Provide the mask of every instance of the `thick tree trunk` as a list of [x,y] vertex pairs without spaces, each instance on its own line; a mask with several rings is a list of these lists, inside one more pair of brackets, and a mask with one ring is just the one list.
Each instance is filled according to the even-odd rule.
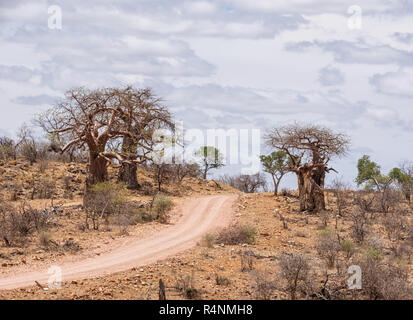
[[[126,184],[128,189],[134,190],[140,188],[137,178],[137,163],[122,163],[119,172],[118,181]],[[128,136],[124,136],[122,144],[122,153],[128,157],[130,161],[136,160],[131,155],[136,152],[137,146],[134,142],[132,138]]]
[[318,168],[312,168],[314,169],[301,170],[297,173],[299,192],[300,207],[300,211],[319,211],[325,209],[324,188],[324,184],[325,172],[324,168],[316,169]]
[[93,186],[94,185],[98,183],[104,182],[108,180],[107,161],[106,159],[99,156],[99,153],[91,152],[90,151],[89,158],[88,172],[87,183],[87,187]]
[[135,190],[140,188],[140,186],[137,179],[137,164],[135,163],[123,163],[120,168],[119,170],[119,174],[118,181],[123,183],[126,184],[128,189],[130,189]]

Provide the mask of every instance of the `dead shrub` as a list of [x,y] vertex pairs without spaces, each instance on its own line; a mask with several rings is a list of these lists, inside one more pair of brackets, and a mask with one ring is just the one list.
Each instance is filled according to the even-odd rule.
[[408,276],[405,270],[396,265],[381,262],[374,258],[370,257],[367,257],[359,263],[362,271],[362,291],[369,299],[374,300],[380,299],[389,300],[407,299],[411,291],[408,282]]
[[355,205],[359,207],[361,211],[368,213],[372,213],[374,210],[374,206],[376,198],[375,194],[373,192],[367,191],[358,191],[356,192],[353,200]]
[[308,290],[310,280],[309,278],[310,270],[311,268],[307,258],[303,255],[299,254],[285,254],[280,257],[279,261],[280,275],[280,280],[285,284],[283,289],[289,293],[290,299],[295,300],[299,291],[307,292]]
[[405,218],[399,214],[391,214],[384,216],[382,219],[382,224],[385,228],[388,239],[392,242],[397,242],[401,240],[407,230],[407,226]]
[[206,234],[205,234],[202,240],[202,245],[207,247],[211,249],[216,242],[216,236],[214,234],[208,233]]
[[245,251],[240,254],[241,262],[241,272],[250,271],[254,269],[254,253],[251,251]]
[[49,160],[45,158],[43,158],[38,161],[38,168],[41,173],[46,173],[44,172],[48,169],[49,165]]
[[229,286],[231,283],[230,279],[229,279],[226,277],[222,276],[218,274],[215,274],[216,285],[225,286]]
[[181,294],[184,298],[189,299],[199,299],[201,296],[201,291],[195,287],[195,273],[193,272],[192,271],[191,275],[187,275],[185,276],[181,275],[178,279],[175,285],[175,287]]
[[44,231],[39,233],[39,244],[43,247],[48,248],[50,244],[50,240],[52,239],[52,236],[50,232],[49,232]]
[[0,236],[3,240],[6,246],[11,246],[13,242],[24,242],[27,236],[31,234],[35,229],[39,232],[47,229],[49,222],[49,216],[45,210],[41,211],[32,208],[24,203],[17,208],[17,209],[11,206],[3,205],[0,206]]
[[216,239],[217,243],[220,243],[228,245],[247,244],[251,244],[255,242],[255,238],[257,234],[256,228],[249,225],[244,225],[234,224],[226,228],[225,228],[218,233]]
[[273,280],[270,272],[266,270],[257,270],[253,272],[252,276],[255,282],[254,287],[256,299],[263,300],[270,300],[273,295],[274,292],[277,288],[277,284],[275,280]]
[[355,241],[360,243],[364,240],[367,235],[368,231],[369,224],[369,220],[367,216],[367,211],[362,210],[358,210],[357,208],[351,213],[350,218],[352,222],[351,226],[352,236]]
[[317,251],[320,257],[325,260],[326,264],[328,268],[333,268],[338,254],[341,248],[341,246],[334,231],[326,229],[321,232],[317,241],[316,246]]
[[76,252],[80,251],[81,249],[80,245],[78,243],[71,239],[65,241],[62,247],[65,251]]
[[86,229],[89,229],[89,220],[91,220],[93,225],[93,230],[99,230],[100,219],[105,218],[107,224],[108,223],[109,215],[120,211],[126,202],[124,185],[120,184],[115,184],[108,182],[104,182],[95,185],[87,192],[83,200],[83,206],[86,212],[85,219],[85,223]]

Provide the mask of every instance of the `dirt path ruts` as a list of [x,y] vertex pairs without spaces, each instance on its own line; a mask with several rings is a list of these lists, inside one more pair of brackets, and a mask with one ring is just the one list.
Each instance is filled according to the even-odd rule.
[[[99,256],[75,262],[59,265],[62,271],[62,280],[67,281],[86,278],[91,278],[105,275],[130,269],[134,267],[146,265],[175,255],[196,245],[205,233],[226,225],[232,220],[232,207],[237,195],[214,195],[187,199],[180,208],[178,212],[181,216],[175,224],[170,225],[153,235],[142,239],[132,237],[121,247]],[[0,277],[0,290],[14,289],[31,286],[37,281],[46,285],[50,276],[46,270],[36,270],[19,274]]]

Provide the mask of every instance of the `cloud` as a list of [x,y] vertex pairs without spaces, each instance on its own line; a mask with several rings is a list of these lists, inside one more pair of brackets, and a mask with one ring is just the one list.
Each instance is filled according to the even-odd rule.
[[324,86],[333,86],[340,85],[344,84],[345,80],[344,75],[339,69],[328,66],[320,70],[319,75],[319,82]]
[[341,41],[314,41],[312,42],[306,41],[294,43],[287,43],[285,46],[285,50],[306,53],[309,49],[318,48],[332,54],[336,62],[348,64],[388,64],[411,65],[413,64],[413,52],[397,49],[387,45],[373,45],[365,43],[364,41],[354,42],[339,40]]
[[33,70],[23,66],[10,66],[0,65],[0,79],[22,82],[29,81],[32,77],[36,75],[36,71]]
[[393,35],[395,39],[396,39],[401,42],[409,44],[412,44],[413,42],[413,33],[409,33],[395,32]]
[[389,95],[394,95],[409,98],[413,98],[413,68],[406,68],[400,70],[396,72],[389,72],[382,74],[375,74],[370,80],[370,84],[374,86],[378,92]]
[[29,105],[53,105],[60,98],[58,97],[43,94],[39,95],[33,96],[20,96],[13,100],[13,102],[20,104]]

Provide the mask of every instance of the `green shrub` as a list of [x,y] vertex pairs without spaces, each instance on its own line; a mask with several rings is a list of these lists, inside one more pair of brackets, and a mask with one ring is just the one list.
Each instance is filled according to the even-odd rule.
[[350,240],[344,240],[342,243],[341,250],[346,254],[346,258],[349,259],[354,254],[355,250],[355,243]]
[[151,212],[153,219],[156,219],[163,223],[167,223],[169,218],[168,214],[173,207],[173,203],[172,200],[163,195],[156,195],[152,203]]

